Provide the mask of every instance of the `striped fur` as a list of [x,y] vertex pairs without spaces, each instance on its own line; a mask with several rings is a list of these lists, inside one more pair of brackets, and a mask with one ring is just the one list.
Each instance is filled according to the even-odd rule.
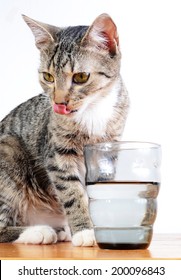
[[[125,123],[129,102],[126,90],[120,76],[120,52],[116,27],[109,15],[103,14],[96,19],[91,26],[80,26],[64,28],[60,28],[41,23],[24,16],[26,22],[34,33],[36,45],[40,51],[40,58],[39,77],[44,93],[34,97],[19,106],[9,113],[0,123],[0,242],[18,242],[39,244],[54,243],[60,240],[70,240],[70,232],[72,236],[73,244],[79,246],[90,246],[94,244],[94,239],[91,222],[89,216],[85,191],[85,168],[83,154],[83,147],[87,144],[109,141],[116,141],[120,139]],[[89,73],[89,80],[82,84],[77,84],[72,81],[75,73]],[[64,104],[69,114],[56,114],[53,109],[55,104]],[[49,73],[53,76],[54,82],[47,82],[44,78],[44,72]]]

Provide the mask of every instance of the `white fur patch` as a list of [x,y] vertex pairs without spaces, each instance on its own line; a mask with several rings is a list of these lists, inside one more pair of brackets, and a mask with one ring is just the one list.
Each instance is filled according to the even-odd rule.
[[76,234],[73,235],[72,242],[74,246],[94,246],[95,244],[95,239],[94,232],[93,230],[89,230],[88,229],[81,231],[76,233]]
[[118,96],[118,85],[115,85],[112,89],[107,95],[103,97],[98,93],[91,95],[86,98],[85,102],[75,115],[74,117],[75,121],[79,123],[82,127],[83,129],[87,130],[87,131],[89,135],[102,136],[105,134],[106,129],[108,121],[111,119],[114,112],[114,105],[116,104]]
[[33,244],[49,244],[56,243],[57,241],[57,235],[55,231],[50,226],[36,225],[38,226],[33,226],[28,228],[20,235],[18,239],[14,241],[14,243],[18,243]]

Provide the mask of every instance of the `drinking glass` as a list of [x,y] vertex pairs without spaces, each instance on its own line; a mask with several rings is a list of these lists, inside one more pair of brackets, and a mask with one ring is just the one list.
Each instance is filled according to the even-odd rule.
[[101,143],[93,145],[87,145],[84,150],[84,154],[86,167],[86,184],[89,201],[89,210],[95,233],[97,243],[100,248],[109,249],[144,249],[148,247],[151,241],[153,232],[153,225],[155,221],[157,212],[157,197],[160,186],[160,173],[161,151],[160,145],[155,143],[129,141],[125,142],[113,142]]

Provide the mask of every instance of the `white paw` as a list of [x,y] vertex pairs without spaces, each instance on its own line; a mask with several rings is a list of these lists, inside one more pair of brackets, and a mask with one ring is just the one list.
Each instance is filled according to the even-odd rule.
[[87,229],[82,231],[81,231],[74,234],[72,240],[73,245],[76,246],[94,246],[95,244],[95,238],[93,229],[91,230]]
[[66,231],[61,231],[57,233],[58,241],[71,241],[71,237],[70,228],[67,226],[65,226],[64,229]]
[[50,226],[42,225],[35,225],[37,226],[32,226],[28,228],[20,235],[18,239],[14,241],[14,243],[18,243],[33,244],[47,244],[56,243],[57,241],[57,235],[55,231]]

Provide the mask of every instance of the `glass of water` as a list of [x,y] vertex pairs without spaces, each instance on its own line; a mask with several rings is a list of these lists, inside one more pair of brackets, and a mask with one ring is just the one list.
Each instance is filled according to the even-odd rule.
[[118,142],[102,143],[86,146],[84,152],[86,168],[86,183],[89,200],[89,210],[93,225],[98,246],[105,249],[144,249],[148,247],[152,239],[153,227],[157,212],[157,197],[160,186],[160,174],[161,148],[159,144],[143,142],[135,142]]

